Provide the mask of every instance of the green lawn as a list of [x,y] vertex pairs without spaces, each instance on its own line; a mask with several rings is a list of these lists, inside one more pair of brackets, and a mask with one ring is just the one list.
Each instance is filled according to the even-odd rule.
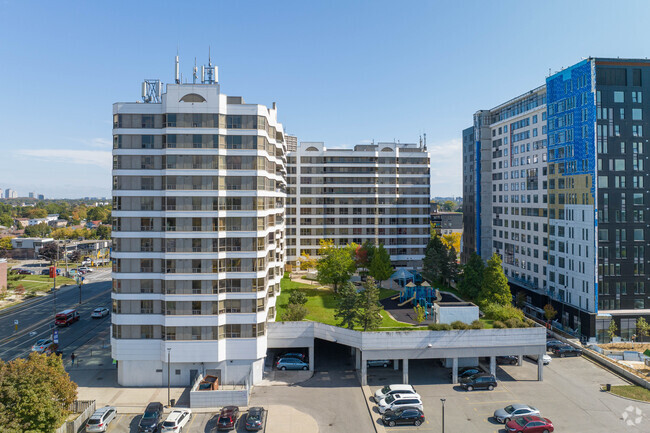
[[612,386],[611,391],[612,393],[620,396],[643,401],[650,402],[650,390],[634,385],[619,385],[617,386]]
[[[307,297],[306,307],[309,312],[304,320],[315,321],[336,326],[338,325],[338,320],[334,318],[336,302],[335,295],[332,289],[324,288],[318,289],[319,285],[309,285],[292,281],[287,278],[283,278],[281,282],[282,291],[276,302],[277,315],[278,321],[281,321],[289,298],[290,293],[294,290],[302,290]],[[381,314],[383,319],[379,330],[412,330],[417,328],[412,325],[404,324],[393,319],[386,312],[382,310]],[[388,289],[380,289],[380,299],[395,295],[395,291]],[[354,328],[360,330],[362,328]]]
[[[26,293],[31,293],[41,291],[47,291],[53,287],[53,279],[46,275],[20,275],[18,280],[12,280],[8,281],[8,290],[14,290],[21,284],[24,288]],[[56,286],[75,284],[77,283],[72,279],[64,277],[56,277]]]

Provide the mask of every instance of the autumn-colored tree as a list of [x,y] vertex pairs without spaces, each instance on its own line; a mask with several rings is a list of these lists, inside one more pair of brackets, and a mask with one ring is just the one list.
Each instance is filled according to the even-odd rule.
[[0,421],[1,431],[10,433],[27,432],[52,432],[63,423],[69,413],[68,409],[71,403],[75,400],[77,392],[77,385],[71,381],[63,366],[61,356],[40,354],[32,352],[27,359],[19,358],[6,363],[0,360]]
[[69,227],[63,227],[65,228],[60,228],[53,230],[50,236],[55,239],[59,240],[66,239],[70,239],[74,237],[74,229],[73,229]]
[[544,313],[544,315],[547,321],[548,322],[552,321],[556,316],[557,315],[557,311],[555,309],[552,304],[548,303],[543,307]]
[[43,218],[47,217],[47,210],[42,208],[33,208],[29,210],[28,210],[27,214],[29,218]]
[[307,252],[303,251],[300,257],[300,269],[303,270],[308,271],[316,268],[318,261],[317,259],[313,257],[309,254]]
[[442,235],[442,241],[447,247],[448,248],[454,248],[456,252],[460,251],[460,247],[461,239],[462,236],[461,233],[450,233],[452,234],[448,234]]
[[0,238],[0,258],[1,258],[6,256],[8,251],[12,249],[12,246],[11,239],[15,238],[12,236],[7,236],[7,237]]

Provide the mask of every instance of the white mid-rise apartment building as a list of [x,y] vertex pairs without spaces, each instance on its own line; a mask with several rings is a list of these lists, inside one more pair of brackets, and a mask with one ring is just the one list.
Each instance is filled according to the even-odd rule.
[[426,147],[413,144],[383,143],[357,145],[350,149],[327,149],[322,142],[301,142],[296,151],[288,153],[288,174],[289,194],[287,206],[287,261],[295,265],[303,252],[317,257],[320,239],[332,239],[336,245],[342,246],[353,242],[359,244],[369,241],[376,245],[384,244],[395,266],[420,267],[430,232],[429,212],[430,206],[430,170],[429,157]]
[[481,110],[474,115],[474,131],[480,144],[479,195],[479,244],[477,250],[486,261],[495,252],[502,256],[504,272],[512,283],[534,290],[547,290],[546,270],[548,249],[547,175],[546,90],[543,86],[489,110]]
[[208,65],[199,83],[182,84],[178,78],[163,91],[160,81],[147,80],[143,85],[143,103],[117,103],[113,105],[113,276],[112,357],[117,360],[118,383],[129,386],[164,386],[168,384],[187,386],[198,373],[217,375],[222,383],[257,383],[261,378],[267,349],[266,324],[275,317],[275,295],[279,293],[284,264],[284,210],[286,195],[285,149],[282,124],[278,123],[276,107],[245,103],[241,97],[231,97],[221,94],[215,67]]

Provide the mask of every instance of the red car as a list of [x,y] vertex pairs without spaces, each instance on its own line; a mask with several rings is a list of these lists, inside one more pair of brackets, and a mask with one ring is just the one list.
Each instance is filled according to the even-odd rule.
[[517,418],[506,423],[506,430],[509,432],[542,433],[549,433],[555,431],[552,422],[548,419],[536,416],[525,416],[523,417]]
[[223,407],[219,415],[217,423],[217,430],[229,430],[234,429],[239,415],[239,408],[236,406],[227,406]]

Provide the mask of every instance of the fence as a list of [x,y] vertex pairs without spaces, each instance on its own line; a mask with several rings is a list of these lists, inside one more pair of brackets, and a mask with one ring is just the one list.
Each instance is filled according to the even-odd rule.
[[74,420],[66,422],[55,431],[55,433],[77,433],[81,427],[86,421],[95,411],[95,400],[89,401],[84,401],[76,400],[69,406],[69,411],[73,413],[80,413]]

